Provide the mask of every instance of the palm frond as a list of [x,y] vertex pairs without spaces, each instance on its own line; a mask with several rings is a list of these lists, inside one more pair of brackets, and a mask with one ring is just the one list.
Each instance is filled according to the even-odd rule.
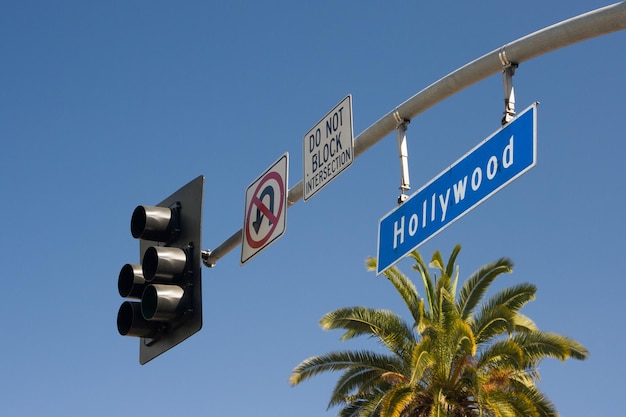
[[[455,269],[455,267],[456,259],[461,249],[461,245],[457,244],[453,249],[447,263],[446,267],[445,274],[451,277],[453,276]],[[457,271],[457,277],[458,275],[458,269]]]
[[376,410],[372,405],[379,402],[379,397],[383,395],[379,392],[374,395],[362,396],[356,395],[346,399],[345,404],[338,414],[339,417],[380,417]]
[[303,361],[293,370],[289,380],[292,385],[296,385],[305,380],[322,373],[339,371],[355,367],[368,367],[372,369],[380,371],[381,373],[390,371],[401,372],[403,368],[403,363],[399,361],[397,357],[368,351],[337,351],[326,354],[309,358]]
[[404,384],[399,384],[389,389],[383,398],[380,411],[380,417],[400,417],[402,412],[411,404],[414,398],[414,392],[411,386]]
[[492,339],[505,333],[511,334],[515,330],[516,314],[504,305],[496,305],[489,308],[484,306],[476,317],[470,322],[478,344],[488,342]]
[[344,403],[343,407],[338,415],[342,417],[380,417],[380,408],[384,397],[386,393],[386,389],[378,388],[376,390],[368,392],[359,392],[353,395],[346,397]]
[[498,417],[526,417],[525,415],[517,413],[517,408],[515,404],[516,399],[508,393],[504,391],[494,390],[482,395],[480,402],[480,408],[485,409],[490,411],[491,415]]
[[450,278],[444,275],[437,283],[436,288],[436,296],[437,310],[436,308],[437,315],[433,317],[433,321],[437,321],[445,327],[453,323],[460,318],[454,302],[454,296],[451,292],[450,283]]
[[519,311],[522,308],[529,302],[534,300],[537,289],[535,285],[528,283],[521,283],[504,289],[494,294],[486,301],[482,304],[485,308],[489,308],[493,306],[502,305],[515,312]]
[[512,338],[523,350],[530,366],[533,366],[542,359],[550,357],[563,361],[569,358],[583,360],[587,358],[589,354],[586,348],[576,341],[565,336],[550,332],[536,331],[535,332],[519,333],[515,334]]
[[430,339],[423,339],[420,344],[416,345],[412,353],[411,371],[410,386],[417,386],[419,382],[428,379],[426,372],[436,363],[430,352],[431,348]]
[[498,340],[487,347],[478,355],[476,367],[483,372],[488,372],[494,369],[502,369],[519,370],[524,368],[524,352],[518,344],[511,340]]
[[480,302],[489,285],[502,273],[508,273],[512,272],[513,262],[507,258],[501,258],[482,267],[477,271],[472,274],[464,284],[460,292],[457,304],[459,312],[464,319],[470,316],[474,309]]
[[383,274],[394,286],[402,298],[413,318],[416,327],[419,326],[423,316],[424,310],[423,301],[418,292],[413,282],[395,267],[390,267]]
[[332,393],[328,408],[345,403],[347,399],[353,398],[353,393],[357,392],[360,397],[367,393],[371,393],[375,392],[378,386],[385,382],[381,377],[387,372],[383,372],[379,369],[374,369],[367,367],[356,366],[345,371],[338,380]]
[[411,268],[419,273],[423,283],[426,294],[428,309],[431,310],[434,304],[434,286],[426,265],[420,253],[416,249],[415,251],[410,252],[408,256],[414,259],[416,261]]
[[435,269],[439,270],[439,271],[441,275],[445,275],[445,268],[443,258],[439,250],[436,250],[433,254],[431,258],[431,261],[428,266]]
[[535,385],[525,385],[512,381],[512,387],[516,394],[514,398],[518,398],[525,401],[525,405],[522,401],[516,401],[515,404],[518,405],[519,416],[555,417],[559,417],[556,407],[552,401],[543,393],[539,391]]
[[375,272],[377,269],[377,261],[376,259],[372,257],[368,257],[365,262],[366,266],[366,270],[370,272]]
[[533,320],[526,316],[518,312],[515,316],[514,320],[515,330],[517,332],[527,332],[538,331],[537,327]]
[[[423,302],[413,282],[396,267],[392,266],[384,271],[383,274],[394,286],[402,298],[405,304],[409,310],[415,322],[415,327],[419,326],[422,316],[424,310],[423,306]],[[375,271],[377,263],[376,259],[370,257],[366,259],[366,266],[369,271]]]
[[447,339],[452,348],[451,350],[456,353],[468,354],[472,356],[476,355],[477,346],[474,334],[469,324],[459,319],[452,324]]
[[364,335],[378,338],[378,340],[399,356],[416,341],[415,335],[402,318],[392,311],[379,309],[374,309],[356,306],[343,308],[328,313],[321,318],[320,323],[324,330],[339,329],[346,329],[340,340],[345,341],[355,337]]

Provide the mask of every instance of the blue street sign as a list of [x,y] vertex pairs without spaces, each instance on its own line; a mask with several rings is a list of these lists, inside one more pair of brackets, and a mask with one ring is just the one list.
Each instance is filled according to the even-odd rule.
[[431,238],[478,205],[530,169],[536,165],[536,126],[537,102],[493,134],[416,192],[402,204],[383,217],[379,222],[377,260],[377,274],[381,273],[423,243]]

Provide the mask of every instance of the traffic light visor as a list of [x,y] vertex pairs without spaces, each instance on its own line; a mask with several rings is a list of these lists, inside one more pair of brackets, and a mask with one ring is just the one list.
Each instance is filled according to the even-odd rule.
[[156,335],[158,328],[158,323],[146,321],[143,317],[141,311],[141,303],[126,301],[120,306],[117,317],[117,322],[118,332],[123,336],[129,336],[151,338]]
[[139,206],[134,211],[131,220],[131,233],[134,238],[162,242],[168,241],[172,236],[175,230],[174,217],[171,208],[167,207]]
[[131,298],[140,299],[144,290],[145,282],[142,269],[142,265],[125,264],[120,271],[118,279],[118,291],[121,296]]
[[185,271],[187,260],[187,255],[183,249],[170,247],[153,246],[147,249],[144,254],[142,262],[144,279],[149,282],[172,282],[178,279]]
[[142,296],[141,311],[144,319],[148,320],[165,321],[172,321],[178,319],[182,313],[180,306],[185,291],[179,286],[173,285],[153,284],[146,287]]

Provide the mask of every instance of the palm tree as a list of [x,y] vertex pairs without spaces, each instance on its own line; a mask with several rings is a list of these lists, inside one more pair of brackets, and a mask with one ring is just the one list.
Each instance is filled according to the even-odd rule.
[[[457,244],[445,265],[439,250],[435,252],[429,265],[439,273],[432,278],[419,252],[414,251],[409,255],[415,261],[413,268],[421,277],[425,293],[424,299],[419,295],[413,283],[394,266],[383,273],[400,294],[412,317],[412,326],[392,311],[362,307],[346,307],[326,314],[320,321],[323,330],[344,329],[341,341],[363,336],[373,337],[387,348],[387,353],[367,351],[338,351],[306,359],[292,371],[290,381],[293,386],[322,372],[341,371],[341,375],[331,395],[329,407],[340,406],[341,417],[445,417],[483,416],[487,417],[558,416],[555,406],[535,385],[539,378],[538,366],[543,358],[574,359],[584,360],[589,354],[580,343],[559,334],[540,331],[531,319],[520,313],[521,307],[535,298],[536,286],[525,283],[501,290],[483,301],[488,287],[501,274],[511,272],[513,265],[511,259],[501,258],[480,268],[465,281],[457,295],[458,270],[454,263],[461,248]],[[369,258],[366,263],[370,270],[375,270],[375,259]]]

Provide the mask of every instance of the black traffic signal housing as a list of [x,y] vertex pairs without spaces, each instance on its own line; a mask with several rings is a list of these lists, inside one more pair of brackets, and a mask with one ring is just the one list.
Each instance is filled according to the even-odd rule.
[[202,325],[201,250],[202,209],[204,177],[199,176],[167,198],[156,206],[139,206],[134,210],[131,220],[131,235],[140,241],[140,264],[127,264],[122,267],[118,280],[118,291],[122,297],[141,300],[123,302],[118,312],[117,325],[119,333],[124,336],[140,337],[140,364],[144,364],[183,341],[201,329]]

